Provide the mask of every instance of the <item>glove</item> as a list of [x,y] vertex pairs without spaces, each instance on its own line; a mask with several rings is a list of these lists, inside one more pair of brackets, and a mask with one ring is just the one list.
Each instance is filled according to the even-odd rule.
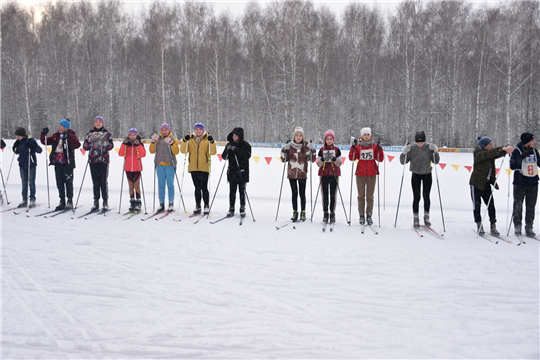
[[60,134],[60,138],[61,140],[65,140],[69,138],[69,133],[65,132],[64,132]]
[[335,156],[332,156],[331,162],[335,162],[337,159]]
[[215,141],[214,140],[212,136],[208,136],[208,140],[211,142]]
[[154,142],[158,141],[159,137],[157,134],[154,134],[151,139],[152,142]]
[[434,144],[430,143],[429,145],[429,149],[435,152],[439,151],[438,150],[438,147]]
[[20,143],[20,141],[18,140],[16,140],[13,145],[12,148],[13,152],[15,152],[18,147]]
[[405,154],[407,154],[411,149],[411,145],[405,145],[403,148],[403,149],[402,153]]
[[102,135],[100,134],[103,134],[99,132],[96,132],[92,133],[91,137],[92,141],[96,141],[100,139]]
[[125,138],[127,139],[124,139],[123,144],[126,145],[130,145],[130,141],[129,138]]
[[27,141],[26,144],[26,148],[29,149],[35,149],[36,147],[36,145],[34,143],[30,142]]
[[525,158],[529,156],[533,153],[533,149],[531,148],[527,148],[525,151],[524,150],[520,156],[521,158]]
[[315,145],[311,142],[309,144],[308,142],[308,147],[310,150],[314,150],[315,149]]
[[190,135],[186,135],[184,138],[184,139],[186,142],[190,140]]
[[42,133],[46,135],[47,133],[48,135],[49,129],[48,127],[44,127],[42,130]]
[[164,138],[164,142],[169,145],[172,145],[173,144],[173,140],[169,137],[165,137],[167,138]]
[[284,152],[285,151],[288,151],[290,148],[290,139],[283,147]]
[[132,143],[137,146],[141,144],[140,140],[138,138]]
[[236,146],[231,144],[228,144],[227,147],[229,151],[235,152],[236,150]]

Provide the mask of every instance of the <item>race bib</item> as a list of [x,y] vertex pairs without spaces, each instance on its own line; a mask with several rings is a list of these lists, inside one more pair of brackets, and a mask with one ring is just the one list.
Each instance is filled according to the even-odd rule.
[[367,149],[361,149],[360,154],[360,160],[374,160],[373,149],[371,148]]
[[528,177],[534,177],[538,175],[538,168],[536,160],[534,156],[530,156],[522,160],[522,175]]

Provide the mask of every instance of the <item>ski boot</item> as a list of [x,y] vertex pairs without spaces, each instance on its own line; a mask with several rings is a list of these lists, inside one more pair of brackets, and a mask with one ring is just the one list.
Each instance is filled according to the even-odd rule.
[[484,236],[485,234],[485,232],[483,226],[481,222],[478,222],[477,225],[477,232],[480,236]]
[[431,224],[429,216],[429,212],[425,212],[424,215],[424,223],[427,227],[431,227]]
[[134,199],[130,199],[130,206],[128,210],[131,212],[133,212],[135,207],[136,200]]
[[491,235],[495,236],[496,237],[500,236],[500,234],[498,230],[496,228],[496,223],[494,222],[492,222],[490,227],[490,231]]
[[360,214],[360,219],[359,221],[360,225],[365,225],[365,216],[364,214]]
[[245,205],[241,205],[240,208],[240,217],[242,217],[242,218],[246,216]]
[[210,211],[208,205],[205,205],[204,208],[203,215],[205,215],[205,216],[209,214]]
[[163,212],[165,211],[165,207],[164,203],[160,203],[160,205],[157,211],[158,213]]
[[336,222],[335,213],[332,212],[330,215],[330,224],[334,224]]
[[133,211],[134,212],[140,212],[141,210],[141,200],[139,199],[137,200],[135,200]]
[[73,204],[72,199],[67,199],[67,200],[66,204],[65,209],[71,209],[73,208]]
[[197,203],[195,210],[193,212],[194,215],[199,215],[201,212],[201,206],[198,204]]
[[527,237],[531,237],[532,238],[536,237],[536,235],[533,230],[533,227],[531,226],[525,226],[525,234]]
[[28,207],[31,208],[37,207],[36,206],[35,200],[30,200]]
[[170,212],[174,211],[174,204],[175,203],[171,202],[168,204],[168,208],[167,211]]
[[99,201],[95,200],[93,205],[91,209],[91,212],[94,212],[99,210]]
[[413,216],[413,227],[416,229],[420,228],[419,220],[419,216],[418,213],[414,213]]
[[64,199],[61,199],[58,206],[55,208],[55,212],[56,211],[64,210],[66,206],[65,201]]
[[300,221],[304,222],[305,220],[306,222],[306,212],[307,211],[303,210],[302,209],[300,217]]
[[226,216],[229,217],[233,217],[235,212],[234,207],[230,207],[228,211]]
[[102,212],[105,212],[109,210],[108,202],[104,201],[102,205]]
[[298,218],[298,211],[294,210],[293,212],[293,216],[291,217],[291,221],[293,222],[297,222]]
[[19,208],[23,208],[27,207],[27,201],[23,201],[16,207]]
[[367,214],[366,217],[366,221],[368,226],[374,225],[373,224],[372,216],[371,214]]
[[522,227],[520,223],[519,225],[515,225],[515,232],[514,232],[516,236],[521,236],[522,234]]
[[329,215],[326,211],[323,216],[323,224],[328,224],[329,219]]

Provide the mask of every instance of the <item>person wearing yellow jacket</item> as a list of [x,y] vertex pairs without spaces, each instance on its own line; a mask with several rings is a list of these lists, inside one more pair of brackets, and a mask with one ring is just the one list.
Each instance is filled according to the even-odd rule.
[[157,212],[161,212],[165,211],[165,186],[167,186],[169,203],[167,211],[174,211],[174,181],[176,166],[177,165],[176,156],[179,152],[178,141],[173,135],[169,124],[162,124],[160,130],[160,135],[156,134],[152,136],[149,150],[151,154],[155,154],[154,162],[156,167],[156,171],[158,179],[159,196],[160,206]]
[[189,162],[188,171],[191,175],[195,188],[195,193],[196,207],[192,214],[201,214],[201,198],[204,203],[204,213],[206,216],[209,212],[209,199],[208,182],[211,165],[211,156],[216,154],[216,144],[212,137],[205,131],[204,124],[200,123],[196,123],[192,134],[186,136],[182,139],[180,151],[184,154],[189,154]]

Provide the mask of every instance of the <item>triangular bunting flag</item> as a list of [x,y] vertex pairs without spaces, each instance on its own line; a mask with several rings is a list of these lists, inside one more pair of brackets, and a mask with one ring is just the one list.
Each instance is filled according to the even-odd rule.
[[222,154],[217,154],[217,156],[220,162],[222,161]]
[[498,175],[500,168],[496,168],[496,175]]
[[83,156],[84,154],[85,156],[86,150],[82,148],[80,148],[80,149],[80,150]]
[[392,156],[388,155],[389,162],[391,162],[395,157],[396,156]]
[[472,166],[465,166],[466,169],[470,172],[472,170]]
[[269,165],[272,159],[272,157],[265,157],[265,159],[268,165]]
[[318,162],[318,158],[315,158],[314,163],[317,164]]
[[281,164],[282,162],[281,157],[277,157],[278,160]]
[[346,159],[346,158],[344,155],[342,158],[342,164],[344,164]]
[[452,164],[452,167],[457,171],[458,171],[459,165],[456,164]]
[[52,148],[48,147],[47,146],[47,150],[49,154],[52,152]]
[[4,148],[1,149],[3,153],[4,149]]
[[114,148],[118,154],[118,151],[119,153],[120,148]]
[[506,168],[506,172],[509,177],[510,175],[512,172],[513,171],[509,168]]
[[260,156],[254,156],[253,158],[256,163],[258,163],[259,159],[260,161]]
[[439,165],[444,171],[444,169],[447,164],[439,163]]

